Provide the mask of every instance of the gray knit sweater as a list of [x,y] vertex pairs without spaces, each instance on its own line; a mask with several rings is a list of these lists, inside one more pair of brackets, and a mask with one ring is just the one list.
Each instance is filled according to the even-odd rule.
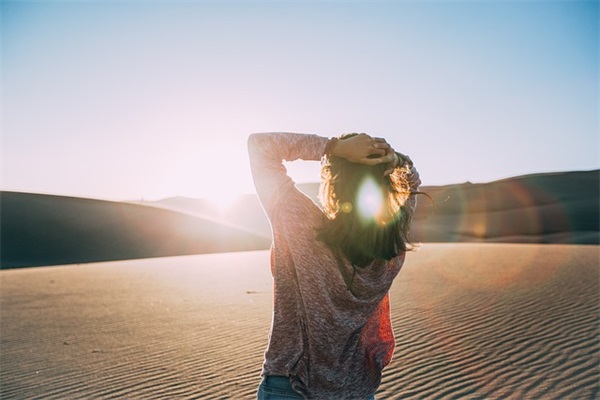
[[[390,316],[388,290],[404,262],[405,252],[390,261],[374,261],[369,267],[357,269],[353,282],[353,291],[348,290],[339,268],[353,268],[344,257],[337,257],[327,245],[315,239],[316,229],[322,225],[326,217],[318,205],[298,190],[287,173],[282,161],[305,160],[320,160],[328,139],[320,136],[288,133],[261,133],[250,135],[248,142],[251,168],[257,192],[272,227],[271,269],[274,280],[274,304],[272,324],[262,374],[289,376],[293,389],[310,399],[366,399],[373,395],[380,383],[382,368],[391,361],[394,345]],[[417,190],[420,180],[414,167],[410,182],[412,190]],[[410,196],[406,205],[415,208],[415,196]]]

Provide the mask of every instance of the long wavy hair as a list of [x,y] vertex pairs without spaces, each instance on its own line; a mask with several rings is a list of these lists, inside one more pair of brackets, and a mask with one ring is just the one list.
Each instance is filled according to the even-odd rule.
[[[372,166],[350,162],[343,158],[335,157],[324,158],[321,173],[320,199],[327,219],[317,232],[317,239],[329,245],[332,249],[341,251],[355,267],[363,267],[375,260],[389,260],[401,253],[412,248],[408,239],[408,235],[413,211],[404,204],[411,194],[408,178],[411,173],[409,164],[405,164],[395,168],[391,174],[385,176],[385,171],[389,166],[383,164]],[[354,135],[350,134],[339,138],[343,140]]]

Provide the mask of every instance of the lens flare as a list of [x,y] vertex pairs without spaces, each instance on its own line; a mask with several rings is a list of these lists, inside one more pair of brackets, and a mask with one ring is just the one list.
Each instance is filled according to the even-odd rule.
[[372,178],[366,178],[359,188],[357,203],[359,215],[363,218],[373,220],[379,217],[383,208],[384,200],[381,190]]

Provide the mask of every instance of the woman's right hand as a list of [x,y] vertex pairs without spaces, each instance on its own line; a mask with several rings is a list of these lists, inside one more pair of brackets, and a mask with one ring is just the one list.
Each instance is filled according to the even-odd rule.
[[392,147],[383,138],[374,138],[364,133],[359,134],[345,139],[337,140],[331,154],[334,156],[344,158],[351,162],[369,165],[375,165],[384,163],[392,163],[397,161],[397,157]]

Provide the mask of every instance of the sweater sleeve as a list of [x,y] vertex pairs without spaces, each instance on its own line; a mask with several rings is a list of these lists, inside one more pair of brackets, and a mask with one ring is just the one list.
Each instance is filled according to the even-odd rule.
[[251,170],[256,190],[267,215],[271,218],[281,195],[294,188],[294,183],[288,175],[282,161],[307,160],[321,160],[328,138],[315,135],[294,133],[254,133],[248,137],[248,148]]

